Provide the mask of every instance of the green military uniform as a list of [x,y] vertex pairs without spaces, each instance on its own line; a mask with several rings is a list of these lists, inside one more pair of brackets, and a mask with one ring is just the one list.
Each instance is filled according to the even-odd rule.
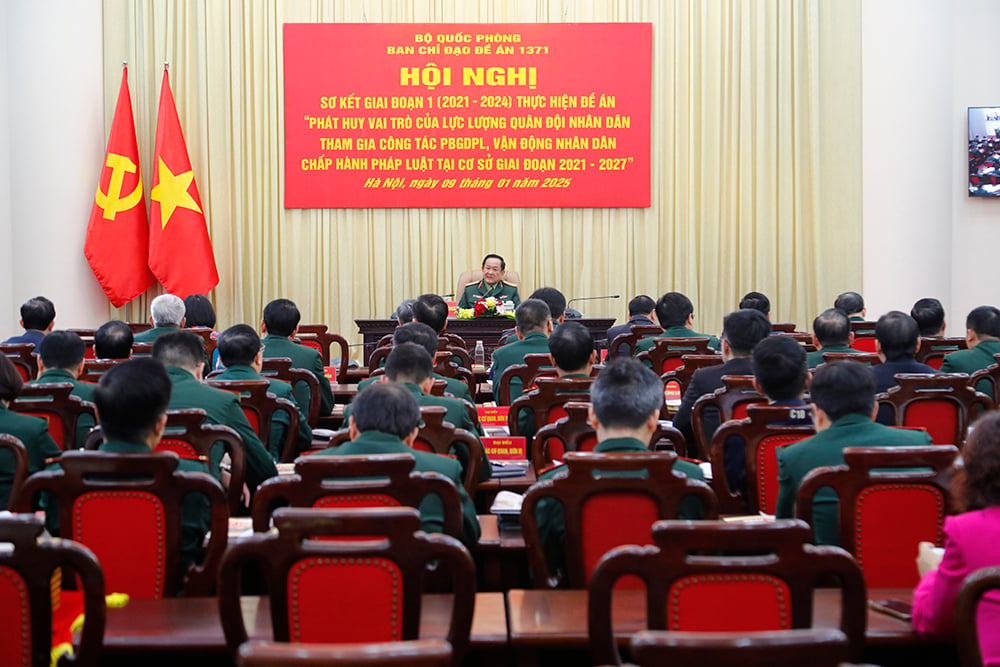
[[862,351],[854,349],[846,345],[830,345],[818,350],[808,352],[806,356],[808,367],[811,371],[824,362],[823,353],[863,353]]
[[[242,438],[246,453],[246,482],[250,492],[254,493],[258,485],[266,479],[277,475],[277,469],[271,456],[250,425],[235,394],[203,384],[187,371],[179,367],[167,366],[167,371],[172,383],[171,395],[168,410],[187,409],[203,409],[207,414],[207,423],[224,425],[233,428]],[[219,477],[219,462],[222,456],[222,448],[213,448],[209,470],[213,476]]]
[[[292,386],[288,383],[277,379],[267,378],[260,375],[250,366],[238,365],[231,365],[214,378],[221,380],[245,381],[256,380],[267,380],[269,384],[268,392],[279,398],[287,399],[295,404]],[[282,445],[290,423],[289,416],[285,410],[278,410],[273,414],[269,442],[269,448],[272,458],[276,461],[280,458]],[[308,417],[307,413],[303,412],[301,406],[297,406],[299,414],[299,428],[297,440],[298,451],[304,451],[310,448],[312,440],[312,431],[307,421]]]
[[[869,415],[852,414],[841,417],[828,428],[811,437],[778,449],[777,454],[779,489],[776,511],[777,518],[793,518],[796,495],[803,479],[811,470],[824,466],[844,465],[843,448],[850,447],[902,446],[922,446],[931,444],[931,437],[923,431],[892,428],[872,421]],[[832,489],[826,488],[819,490],[814,499],[812,523],[817,544],[840,545],[837,498]]]
[[[77,380],[67,369],[49,369],[27,384],[56,383],[71,383],[74,387],[70,394],[93,404],[96,385]],[[95,425],[94,419],[89,415],[81,415],[77,422],[75,440],[77,448],[83,449],[87,437]]]
[[[288,338],[269,334],[262,339],[264,347],[263,358],[290,358],[292,367],[308,370],[316,377],[320,386],[321,398],[320,415],[328,415],[332,412],[334,401],[330,380],[326,378],[322,361],[320,354],[316,349],[295,343]],[[294,388],[295,399],[301,410],[308,415],[310,398],[307,384],[299,383]]]
[[[466,430],[479,438],[484,434],[480,424],[472,422],[467,408],[464,402],[453,398],[435,396],[424,392],[418,385],[410,382],[401,383],[414,397],[420,407],[434,406],[445,407],[447,411],[444,420],[459,428]],[[479,481],[486,481],[492,477],[491,465],[484,452],[483,459],[480,469]],[[455,449],[455,454],[461,464],[464,472],[467,462],[467,452],[463,449]],[[346,424],[351,414],[351,404],[345,407],[344,422]]]
[[[444,380],[446,384],[445,388],[445,392],[455,398],[463,400],[475,405],[475,402],[471,395],[468,384],[464,381],[457,378],[452,378],[441,375],[437,373],[433,373],[434,380]],[[373,378],[367,378],[358,383],[357,391],[360,392],[365,388],[378,380],[378,376]]]
[[706,334],[698,333],[684,326],[674,326],[667,328],[663,333],[644,338],[637,343],[634,355],[640,352],[650,350],[654,347],[656,339],[661,338],[709,338],[708,344],[709,348],[715,351],[720,351],[720,340],[714,336]]
[[477,282],[468,283],[464,288],[458,304],[458,308],[473,308],[476,302],[480,299],[491,297],[496,298],[499,302],[512,301],[515,307],[520,303],[517,285],[502,280],[492,285],[487,284],[484,279]]
[[[11,410],[0,401],[0,433],[7,434],[17,438],[23,443],[27,451],[29,463],[29,473],[38,472],[46,467],[45,460],[57,458],[61,455],[61,450],[49,433],[45,419],[21,414]],[[7,509],[9,502],[15,467],[13,455],[3,448],[0,452],[0,509]]]
[[[540,353],[549,354],[548,339],[546,334],[540,331],[534,331],[529,333],[522,339],[504,346],[493,351],[491,372],[493,383],[493,393],[495,402],[500,403],[499,387],[503,371],[510,366],[523,363],[524,357],[528,354]],[[523,392],[520,379],[514,378],[511,383],[510,396],[511,401],[520,396]]]
[[[966,350],[959,350],[945,355],[940,371],[942,373],[964,373],[971,374],[978,370],[983,369],[997,362],[994,358],[994,354],[1000,354],[1000,341],[987,339],[980,342],[974,347]],[[976,389],[992,397],[993,393],[992,385],[987,379],[977,383]]]
[[[462,514],[462,541],[467,545],[473,545],[479,541],[480,529],[474,504],[463,486],[461,469],[458,462],[435,454],[415,450],[404,443],[396,436],[375,431],[367,431],[359,435],[357,439],[317,452],[316,455],[369,455],[406,453],[412,455],[416,461],[415,470],[419,472],[436,472],[442,474],[456,485],[461,500]],[[424,498],[419,507],[422,521],[421,529],[429,533],[440,533],[443,528],[444,514],[440,498],[430,494]]]
[[[552,498],[540,500],[536,508],[536,520],[538,525],[539,535],[551,571],[564,569],[565,557],[565,533],[563,506]],[[637,439],[626,437],[607,439],[597,444],[593,451],[597,453],[649,453],[648,445]],[[703,509],[700,501],[694,498],[688,498],[682,501],[679,512],[679,519],[697,519],[703,517]],[[677,458],[672,470],[694,480],[704,481],[704,476],[697,464]],[[539,481],[552,479],[565,472],[566,465],[560,465],[545,471],[538,477]]]
[[157,326],[138,333],[133,336],[133,343],[150,343],[154,342],[161,336],[172,332],[181,331],[180,327],[172,325]]

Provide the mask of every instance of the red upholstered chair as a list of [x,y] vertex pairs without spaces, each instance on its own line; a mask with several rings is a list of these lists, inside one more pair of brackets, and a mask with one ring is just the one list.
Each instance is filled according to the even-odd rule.
[[[794,419],[799,420],[811,413],[808,407],[792,407],[754,404],[747,407],[747,418],[724,422],[715,433],[710,446],[710,458],[712,469],[712,485],[719,499],[721,510],[725,513],[763,512],[771,515],[775,515],[778,490],[777,449],[816,434],[812,425],[795,426],[778,424]],[[728,486],[725,463],[725,443],[732,436],[739,436],[745,443],[746,478],[747,486],[745,497]]]
[[108,359],[84,359],[84,368],[78,379],[81,381],[96,384],[105,373],[117,364],[126,360]]
[[499,405],[508,406],[512,405],[511,394],[511,382],[515,377],[521,381],[522,393],[527,393],[530,389],[536,378],[542,376],[547,377],[556,375],[556,371],[550,354],[527,354],[524,358],[524,363],[511,365],[505,369],[499,379],[494,378],[494,382],[499,381]]
[[[88,667],[97,665],[103,638],[106,614],[104,578],[99,564],[93,553],[81,545],[68,540],[51,540],[42,538],[43,521],[31,515],[9,515],[0,517],[0,569],[0,626],[3,630],[3,639],[0,643],[0,665],[32,667]],[[57,661],[52,660],[54,633],[65,634],[65,641],[72,641],[68,628],[78,613],[83,613],[85,618],[73,655],[64,655]],[[60,591],[61,572],[75,575],[83,591]]]
[[22,343],[18,344],[0,344],[0,350],[14,365],[20,375],[25,382],[36,379],[38,374],[37,360],[34,354],[34,345],[30,343]]
[[877,396],[880,405],[885,404],[892,406],[896,426],[917,427],[927,430],[935,444],[954,444],[959,447],[964,443],[969,425],[974,418],[994,406],[988,396],[976,392],[970,385],[968,375],[959,374],[896,374],[898,385]]
[[[986,388],[979,386],[983,383],[988,383],[993,392],[993,404],[994,408],[1000,407],[1000,359],[997,362],[975,372],[970,377],[969,382],[969,386],[975,389],[980,390]],[[996,360],[1000,354],[993,356]]]
[[820,467],[807,474],[800,486],[796,499],[796,517],[812,521],[815,493],[829,486],[839,499],[839,521],[841,545],[852,553],[863,570],[867,586],[874,588],[907,588],[915,586],[920,578],[914,563],[915,545],[922,540],[942,546],[944,516],[951,511],[951,495],[937,475],[951,466],[958,450],[949,444],[924,447],[894,447],[848,448],[843,451],[846,466]]
[[287,399],[279,398],[268,392],[269,384],[267,380],[226,380],[208,379],[205,384],[237,394],[242,408],[251,426],[264,444],[269,442],[275,413],[284,412],[288,417],[288,426],[279,450],[281,462],[293,462],[298,453],[298,436],[300,417],[297,406]]
[[685,354],[692,355],[702,355],[711,354],[708,338],[692,337],[694,338],[657,338],[653,347],[636,355],[636,359],[646,363],[659,375],[677,368],[683,364],[682,358]]
[[444,511],[444,533],[460,539],[462,526],[461,501],[456,487],[441,474],[416,472],[413,456],[402,454],[389,455],[347,456],[300,456],[295,462],[295,473],[267,479],[260,485],[254,498],[251,512],[255,532],[268,531],[273,511],[282,506],[340,509],[360,507],[379,507],[402,506],[417,508],[427,495],[433,495],[441,499]]
[[838,361],[851,361],[873,365],[877,365],[882,363],[881,357],[877,353],[865,351],[856,353],[842,352],[827,352],[823,353],[824,363],[830,363]]
[[37,495],[43,491],[51,492],[58,504],[60,526],[63,536],[81,543],[95,553],[104,571],[108,590],[140,598],[158,598],[177,595],[182,590],[178,578],[181,538],[182,501],[188,493],[203,495],[211,506],[211,536],[201,564],[191,564],[185,575],[183,590],[188,595],[209,595],[214,589],[219,561],[226,547],[228,514],[225,495],[219,483],[207,474],[177,472],[178,458],[171,453],[127,454],[70,450],[60,457],[60,469],[38,472],[29,477],[16,504],[17,511],[29,511]]
[[[13,470],[9,495],[9,502],[17,497],[29,472],[29,460],[26,448],[19,439],[8,434],[0,434],[0,455],[13,457],[14,465],[8,468]],[[7,510],[9,506],[5,505],[0,506],[0,510]]]
[[686,354],[681,357],[682,364],[671,370],[661,374],[661,379],[664,383],[665,389],[670,383],[677,384],[680,395],[684,394],[695,372],[701,368],[723,364],[724,360],[720,354]]
[[548,423],[537,430],[531,444],[530,457],[533,467],[537,473],[551,466],[555,459],[561,458],[565,452],[578,451],[592,451],[597,443],[596,430],[589,424],[588,417],[590,404],[586,402],[570,401],[561,406],[566,414],[552,423]]
[[10,405],[10,409],[20,413],[35,416],[47,421],[49,433],[63,451],[77,449],[76,438],[77,424],[81,415],[89,415],[96,423],[96,410],[93,404],[71,395],[73,384],[66,382],[60,383],[44,383],[24,386],[20,394]]
[[252,641],[241,644],[236,662],[239,667],[329,667],[339,665],[358,667],[443,667],[453,664],[452,646],[445,640],[422,639],[418,640],[364,644],[312,644],[306,645],[275,642]]
[[301,381],[308,386],[310,396],[309,409],[307,415],[307,420],[311,428],[317,428],[321,403],[321,398],[319,381],[313,373],[305,369],[292,368],[290,358],[276,357],[263,359],[261,375],[267,377],[273,377],[289,383],[296,387]]
[[698,398],[693,405],[691,416],[691,424],[695,443],[688,443],[690,455],[703,461],[709,459],[709,436],[706,429],[706,418],[714,411],[718,416],[718,421],[712,422],[719,425],[733,419],[741,419],[747,417],[747,409],[750,405],[766,403],[767,399],[753,387],[753,376],[723,376],[723,387]]
[[538,377],[535,381],[535,387],[524,393],[512,402],[508,414],[508,426],[511,436],[521,436],[519,421],[521,411],[527,411],[533,413],[535,425],[539,427],[546,424],[553,423],[560,418],[566,416],[566,411],[561,407],[571,401],[589,402],[590,396],[589,389],[593,382],[592,378],[574,378]]
[[618,356],[631,355],[634,353],[638,341],[646,337],[662,333],[663,329],[655,325],[633,325],[630,333],[621,333],[608,343],[608,353],[607,358],[611,359]]
[[842,548],[810,545],[811,533],[808,525],[798,520],[781,520],[769,523],[749,524],[701,521],[659,521],[652,526],[653,546],[622,545],[606,554],[597,565],[590,583],[588,603],[589,633],[594,664],[621,664],[611,619],[612,593],[621,577],[636,575],[645,583],[647,593],[648,629],[656,630],[742,633],[812,627],[813,590],[834,577],[842,591],[840,628],[849,641],[849,658],[858,659],[864,646],[866,618],[866,589],[858,564]]
[[553,588],[561,583],[559,574],[550,570],[540,538],[536,513],[539,502],[545,498],[560,503],[563,509],[565,531],[566,583],[572,588],[586,588],[599,559],[610,549],[621,544],[649,544],[649,528],[657,519],[678,518],[682,500],[693,498],[700,500],[706,518],[717,517],[717,502],[714,494],[705,483],[674,474],[672,469],[677,456],[670,452],[607,454],[571,452],[565,456],[566,474],[538,482],[525,495],[521,512],[523,532],[536,588]]
[[331,348],[334,343],[338,346],[340,363],[337,368],[336,378],[338,383],[347,383],[346,379],[350,361],[349,343],[343,336],[328,331],[327,324],[301,324],[298,326],[297,337],[299,343],[313,348],[319,351],[324,366],[330,366],[332,357]]
[[956,637],[959,656],[963,667],[983,667],[984,663],[979,641],[978,614],[978,606],[984,595],[1000,588],[1000,567],[987,567],[974,572],[965,579],[958,596],[956,610]]
[[814,667],[842,667],[851,654],[848,638],[841,630],[830,628],[805,628],[785,630],[752,632],[703,632],[643,631],[633,635],[630,643],[631,663],[642,667],[650,667],[671,664],[705,667],[800,667],[805,664]]
[[426,406],[420,408],[422,421],[416,440],[413,445],[414,449],[426,451],[445,456],[453,456],[452,448],[463,448],[467,453],[467,459],[464,468],[463,484],[470,495],[474,495],[479,480],[480,468],[485,457],[482,442],[473,434],[444,421],[447,409],[439,406]]
[[424,575],[429,563],[438,561],[438,569],[451,575],[453,590],[453,606],[447,640],[453,646],[455,663],[460,662],[468,645],[475,597],[476,577],[472,558],[456,539],[444,535],[419,532],[420,514],[413,508],[367,508],[346,510],[283,508],[273,514],[276,531],[256,533],[228,549],[222,563],[219,580],[220,613],[227,644],[234,650],[248,638],[239,600],[243,566],[252,561],[261,563],[270,598],[273,639],[280,642],[305,643],[368,643],[418,639]]
[[959,337],[920,336],[920,346],[915,355],[916,361],[929,365],[937,370],[941,368],[945,354],[958,350],[967,349],[967,342],[965,338]]

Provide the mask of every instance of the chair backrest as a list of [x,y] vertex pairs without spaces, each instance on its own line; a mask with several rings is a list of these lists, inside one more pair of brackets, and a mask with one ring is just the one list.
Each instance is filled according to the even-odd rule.
[[[762,512],[775,515],[778,489],[777,449],[814,435],[816,429],[811,425],[788,425],[789,421],[802,421],[812,413],[807,406],[794,407],[754,404],[747,407],[747,418],[724,422],[714,434],[710,447],[713,485],[719,498],[721,510],[725,513]],[[729,487],[726,471],[725,449],[727,440],[733,436],[741,437],[745,444],[746,480],[746,493],[745,497]]]
[[237,394],[240,400],[241,407],[250,424],[262,442],[268,443],[274,426],[274,414],[282,411],[288,416],[288,424],[283,440],[279,446],[279,461],[284,462],[293,462],[298,452],[298,435],[300,416],[296,405],[287,399],[279,398],[269,392],[269,382],[265,380],[228,380],[208,379],[205,384]]
[[777,333],[786,334],[797,333],[796,323],[792,322],[771,322],[771,329],[772,333]]
[[82,339],[85,344],[85,359],[94,359],[95,357],[94,343],[95,329],[75,328],[67,330],[76,334]]
[[814,351],[817,349],[812,340],[813,336],[811,333],[805,332],[784,332],[778,331],[774,334],[791,337],[802,346],[805,351],[809,352]]
[[124,359],[84,359],[84,367],[82,372],[78,379],[81,381],[96,384],[106,372],[119,363],[127,360]]
[[968,344],[964,337],[954,337],[920,336],[920,346],[915,355],[916,361],[926,364],[936,369],[940,370],[945,355],[953,351],[967,349]]
[[[464,271],[459,275],[455,293],[459,297],[463,294],[465,286],[472,282],[480,282],[483,278],[483,273],[481,267]],[[519,272],[508,268],[505,270],[504,281],[519,286],[519,293],[525,293],[520,290],[521,285]]]
[[636,355],[636,359],[649,364],[655,373],[661,375],[682,365],[682,358],[685,354],[692,355],[706,355],[712,353],[709,347],[709,338],[693,337],[689,338],[657,338],[653,347]]
[[499,379],[494,378],[494,382],[499,381],[499,406],[510,406],[512,402],[511,393],[511,381],[516,378],[520,381],[522,394],[529,391],[536,377],[543,376],[556,376],[556,371],[550,354],[526,354],[522,364],[514,364],[506,368]]
[[874,335],[860,334],[856,334],[853,344],[853,348],[865,353],[873,354],[877,354],[877,340]]
[[700,368],[723,364],[725,360],[718,354],[686,354],[681,357],[681,365],[661,374],[661,379],[664,383],[665,390],[669,384],[673,383],[678,385],[679,392],[682,396],[687,389],[694,374]]
[[659,419],[656,428],[651,436],[649,446],[652,451],[672,451],[681,457],[687,457],[687,444],[684,435],[670,423]]
[[442,376],[450,378],[458,379],[466,383],[469,389],[470,395],[475,399],[477,389],[477,385],[474,373],[470,370],[471,366],[465,367],[457,364],[452,361],[453,353],[449,350],[438,352],[435,357],[434,371]]
[[673,470],[676,454],[669,452],[610,454],[571,452],[565,456],[566,474],[538,482],[526,494],[522,505],[521,520],[532,573],[537,588],[555,587],[560,582],[549,567],[539,533],[536,511],[539,502],[547,498],[562,505],[565,531],[566,576],[569,587],[586,588],[599,559],[610,549],[621,544],[648,544],[650,527],[657,519],[678,518],[682,501],[688,498],[700,499],[706,519],[717,517],[717,503],[714,493],[705,483],[674,474]]
[[22,414],[27,414],[44,419],[47,423],[50,434],[63,451],[76,449],[77,425],[81,415],[88,415],[96,422],[96,410],[94,404],[71,395],[74,385],[67,382],[53,383],[25,384],[19,396],[10,405],[11,409]]
[[339,347],[339,361],[336,377],[339,383],[346,383],[350,359],[349,342],[341,335],[327,331],[328,327],[324,324],[299,324],[297,334],[298,342],[302,344],[313,348],[319,351],[324,366],[330,366],[332,357],[331,348],[334,343]]
[[217,339],[212,335],[216,333],[209,327],[187,327],[183,330],[189,332],[196,334],[202,339],[205,353],[206,369],[211,369],[213,357],[217,344]]
[[996,591],[1000,588],[1000,567],[987,567],[976,571],[967,577],[962,585],[957,598],[955,630],[959,657],[963,667],[983,667],[985,663],[979,641],[979,620],[978,607],[984,595],[993,591],[990,602],[995,606],[996,602],[992,598],[997,595]]
[[694,403],[691,414],[691,425],[694,437],[694,443],[688,443],[690,449],[694,449],[691,455],[701,460],[707,460],[709,456],[709,439],[714,436],[714,430],[710,432],[706,427],[707,412],[717,411],[718,420],[712,419],[709,428],[715,428],[728,420],[746,418],[748,405],[766,403],[767,399],[753,387],[753,376],[729,375],[722,377],[723,386],[712,393],[701,396]]
[[882,363],[881,357],[875,352],[864,351],[860,352],[823,352],[824,363],[830,363],[840,361],[851,361],[873,365],[877,365]]
[[394,346],[390,345],[385,346],[379,346],[374,349],[369,357],[368,364],[369,373],[375,370],[383,367],[389,354],[390,354]]
[[419,633],[421,600],[425,569],[433,561],[439,561],[438,569],[451,575],[454,594],[447,639],[454,649],[454,660],[460,661],[469,642],[475,596],[476,578],[473,559],[457,539],[441,534],[428,535],[419,530],[420,514],[412,508],[365,508],[344,510],[283,508],[273,513],[275,531],[256,533],[228,549],[222,563],[219,580],[219,609],[227,643],[234,651],[247,637],[240,601],[242,571],[249,561],[261,563],[270,598],[273,639],[280,642],[307,643],[365,643],[416,639]]
[[148,357],[152,355],[153,342],[134,342],[132,346],[132,357]]
[[226,546],[228,514],[225,495],[219,483],[206,474],[177,472],[178,458],[171,453],[125,454],[70,450],[60,457],[60,469],[37,472],[28,479],[17,502],[19,512],[28,510],[41,491],[50,491],[58,504],[60,525],[64,536],[84,544],[96,555],[104,571],[108,589],[138,598],[157,598],[176,595],[180,589],[176,575],[180,559],[182,502],[192,492],[206,497],[211,507],[211,537],[201,564],[192,564],[186,572],[185,593],[206,595],[213,591],[219,561]]
[[899,588],[916,586],[918,575],[914,562],[915,545],[922,540],[942,546],[944,516],[952,510],[950,492],[939,477],[940,473],[951,466],[958,450],[949,444],[920,447],[894,447],[846,448],[843,452],[846,465],[815,468],[803,479],[796,496],[796,516],[811,522],[816,493],[823,488],[833,489],[839,503],[839,522],[841,545],[852,553],[863,570],[867,586],[877,588]]
[[279,642],[249,641],[240,646],[237,657],[237,666],[242,667],[329,667],[333,665],[349,665],[356,667],[443,667],[453,664],[453,652],[450,644],[444,639],[417,639],[417,640],[368,644],[292,644]]
[[0,433],[0,456],[13,458],[13,465],[3,467],[11,472],[11,484],[8,491],[7,502],[0,504],[0,511],[7,510],[9,505],[13,505],[13,500],[17,498],[28,475],[29,469],[29,460],[27,451],[23,443],[17,438],[11,435]]
[[566,414],[554,422],[546,424],[537,430],[532,441],[529,455],[534,469],[537,473],[551,466],[555,460],[566,452],[579,451],[591,451],[597,443],[596,430],[589,424],[588,417],[590,404],[586,402],[572,401],[561,406]]
[[959,447],[964,443],[969,425],[973,419],[993,407],[993,402],[985,395],[976,392],[969,382],[969,376],[962,373],[949,374],[899,374],[895,376],[898,384],[877,397],[879,404],[886,404],[892,408],[896,426],[918,427],[926,429],[935,444],[954,444]]
[[780,520],[768,523],[752,524],[703,521],[659,521],[652,528],[653,547],[632,545],[619,547],[605,555],[595,570],[589,586],[588,621],[592,654],[596,664],[621,664],[611,620],[612,594],[619,579],[634,574],[644,582],[647,595],[647,629],[679,631],[722,631],[745,632],[811,627],[814,588],[830,580],[831,574],[842,589],[840,628],[848,639],[851,659],[859,658],[864,645],[866,618],[866,592],[861,570],[849,554],[837,547],[811,545],[810,527],[800,520]]
[[439,474],[416,472],[414,458],[407,454],[344,456],[307,456],[296,459],[294,474],[270,478],[260,485],[254,497],[251,511],[255,532],[268,531],[273,512],[282,506],[340,509],[358,507],[406,506],[418,508],[428,495],[437,497],[443,506],[443,533],[460,539],[462,526],[461,501],[457,490],[450,480]]
[[316,428],[318,424],[321,401],[319,379],[308,370],[292,367],[291,359],[284,357],[264,358],[260,375],[267,377],[274,377],[289,383],[296,387],[301,382],[305,383],[308,387],[310,399],[307,420],[311,428]]
[[448,409],[438,406],[425,406],[420,408],[422,421],[416,440],[413,445],[414,449],[431,452],[439,455],[452,456],[452,447],[464,449],[467,454],[464,473],[463,485],[470,495],[474,495],[484,457],[483,445],[475,435],[444,420]]
[[34,344],[28,343],[8,344],[0,344],[0,351],[11,361],[22,378],[25,382],[36,379],[38,374],[37,359],[34,354]]
[[633,355],[638,341],[645,337],[662,333],[663,329],[656,325],[633,325],[630,332],[623,333],[618,335],[612,340],[608,342],[608,359],[625,355]]
[[471,371],[473,364],[473,360],[471,355],[464,345],[464,341],[460,344],[456,344],[450,336],[463,340],[454,334],[448,334],[442,333],[438,338],[438,352],[446,351],[451,352],[450,360],[457,361],[458,365]]
[[969,386],[975,389],[979,386],[980,382],[988,382],[992,391],[994,408],[1000,407],[1000,358],[1000,353],[993,357],[997,359],[997,363],[992,364],[971,374],[969,381]]
[[593,382],[593,377],[577,378],[536,377],[535,388],[524,393],[512,402],[508,414],[508,426],[511,436],[521,436],[519,420],[521,411],[528,411],[533,414],[536,427],[555,422],[560,418],[566,416],[566,411],[561,407],[566,403],[572,401],[590,402],[589,390]]
[[[63,666],[86,667],[97,665],[102,644],[106,617],[104,577],[100,565],[92,552],[85,547],[69,540],[42,539],[43,520],[28,514],[0,516],[0,625],[4,630],[4,639],[0,644],[0,664],[30,667],[48,667],[52,664],[53,634],[57,629],[68,635],[68,628],[55,628],[53,621],[54,606],[71,604],[68,597],[81,598],[80,612],[84,614],[84,622],[73,655],[65,655],[58,664]],[[60,591],[61,572],[75,575],[83,591]]]
[[702,667],[798,667],[805,665],[812,667],[837,667],[850,658],[849,638],[840,630],[831,628],[804,628],[786,630],[751,632],[683,632],[646,630],[633,635],[630,642],[631,663],[643,667],[650,667],[668,664],[695,665]]

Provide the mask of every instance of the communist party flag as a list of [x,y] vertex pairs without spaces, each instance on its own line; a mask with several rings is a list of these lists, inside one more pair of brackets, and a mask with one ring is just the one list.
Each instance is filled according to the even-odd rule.
[[88,226],[84,249],[84,253],[95,275],[111,303],[116,307],[121,307],[154,284],[155,280],[147,265],[148,226],[141,178],[135,128],[127,77],[127,68],[123,68],[121,85],[107,146],[106,154]]
[[149,267],[168,292],[183,298],[191,294],[204,294],[216,286],[219,279],[206,221],[168,79],[168,72],[164,69],[159,105],[154,153],[154,173],[152,179],[148,259]]

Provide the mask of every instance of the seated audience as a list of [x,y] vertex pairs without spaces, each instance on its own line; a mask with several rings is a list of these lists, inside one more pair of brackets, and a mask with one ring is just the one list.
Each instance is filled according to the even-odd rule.
[[716,337],[706,334],[697,333],[692,328],[694,320],[694,311],[692,302],[686,295],[676,292],[668,292],[661,296],[656,305],[656,313],[659,324],[665,329],[662,334],[645,338],[637,343],[636,353],[653,349],[656,338],[688,338],[692,337],[709,338],[709,348],[719,351],[720,343]]
[[[919,330],[915,319],[900,311],[890,311],[879,318],[876,325],[876,346],[883,363],[873,366],[872,370],[876,379],[876,393],[884,392],[898,384],[895,375],[902,373],[916,373],[933,374],[937,372],[934,368],[915,360],[915,354],[920,347]],[[879,409],[876,421],[886,425],[894,425],[894,414],[890,405],[882,405]]]
[[[69,383],[74,386],[70,394],[90,403],[94,403],[95,385],[78,379],[83,370],[86,345],[77,333],[68,331],[56,330],[47,334],[37,348],[39,377],[28,384],[55,383]],[[75,440],[77,448],[83,448],[90,431],[95,425],[94,419],[89,415],[81,415],[77,421]]]
[[[515,312],[516,335],[518,340],[493,351],[490,375],[492,379],[494,400],[500,404],[500,382],[504,371],[510,366],[523,363],[524,357],[528,354],[540,353],[549,354],[548,338],[553,329],[553,322],[548,305],[540,299],[530,298],[520,304]],[[510,386],[510,400],[512,401],[523,393],[520,379],[514,378]]]
[[413,314],[413,306],[416,302],[416,299],[408,298],[399,303],[395,311],[390,316],[390,318],[395,319],[399,325],[405,324],[410,322],[414,319]]
[[[567,302],[565,297],[558,289],[550,287],[543,287],[534,291],[529,298],[543,301],[548,306],[550,315],[554,326],[563,323],[567,317],[566,306]],[[515,328],[504,332],[497,347],[501,347],[518,340],[518,336]]]
[[123,360],[131,357],[134,337],[130,327],[124,322],[120,320],[111,320],[102,325],[94,333],[94,349],[96,359],[102,359]]
[[150,323],[154,327],[134,335],[134,343],[146,343],[153,342],[163,335],[174,331],[185,326],[185,305],[183,300],[173,294],[165,294],[155,297],[150,305]]
[[504,259],[498,254],[489,254],[484,257],[482,264],[483,278],[479,281],[471,282],[465,285],[460,296],[458,304],[458,308],[472,308],[479,299],[494,297],[500,302],[512,301],[515,307],[520,303],[517,285],[504,280],[506,264]]
[[[219,335],[217,348],[224,370],[214,379],[239,381],[256,380],[267,380],[269,384],[268,392],[295,404],[292,386],[288,383],[274,378],[261,377],[263,347],[256,331],[247,324],[238,324],[226,330]],[[290,424],[289,415],[283,410],[274,412],[269,437],[269,448],[272,458],[276,461],[280,459],[282,445]],[[312,441],[312,431],[307,420],[307,415],[296,405],[299,415],[299,427],[297,439],[298,451],[308,450]]]
[[[723,364],[698,369],[692,376],[672,424],[683,433],[688,443],[694,443],[694,432],[691,421],[692,410],[696,400],[705,394],[709,394],[723,387],[722,376],[753,375],[750,356],[755,346],[771,334],[771,326],[766,316],[756,309],[742,309],[729,313],[723,320],[722,347]],[[704,415],[706,444],[710,441],[719,425],[720,417],[716,409],[706,409]]]
[[[913,626],[922,637],[954,642],[956,623],[956,601],[963,583],[969,575],[983,568],[1000,566],[1000,427],[1000,412],[990,412],[977,422],[962,450],[963,465],[955,481],[955,494],[964,513],[946,517],[944,521],[944,556],[935,556],[932,543],[921,543],[918,561],[921,579],[913,594]],[[1000,600],[988,593],[981,601],[977,613],[978,637],[984,665],[1000,665]]]
[[25,330],[23,334],[13,336],[3,341],[4,344],[17,344],[30,343],[37,346],[45,335],[53,329],[55,310],[53,303],[48,299],[42,296],[38,296],[29,299],[20,306],[20,324]]
[[944,307],[937,298],[922,298],[915,303],[910,312],[910,316],[916,321],[919,329],[920,335],[929,337],[944,336],[946,327]]
[[760,292],[752,291],[743,296],[739,304],[739,309],[753,309],[761,312],[770,319],[770,313],[771,305],[767,296]]
[[818,350],[807,353],[807,363],[811,371],[824,362],[823,352],[842,353],[859,353],[860,351],[850,347],[854,339],[849,320],[845,312],[836,308],[826,310],[814,319],[812,341]]
[[846,313],[850,321],[865,321],[866,311],[863,296],[856,292],[844,292],[836,297],[833,307]]
[[[188,296],[183,300],[185,307],[185,326],[189,328],[206,328],[214,330],[217,320],[215,310],[208,298],[200,294],[193,294]],[[213,337],[218,334],[213,331]]]
[[446,328],[449,309],[444,299],[436,294],[423,294],[416,299],[412,306],[413,321],[429,325],[439,337]]
[[[845,447],[922,446],[931,444],[931,437],[924,431],[892,428],[873,421],[875,410],[875,376],[869,366],[849,361],[839,361],[823,365],[816,371],[809,386],[816,435],[777,450],[779,486],[776,514],[778,518],[793,518],[796,495],[804,477],[815,467],[845,465],[842,452]],[[821,489],[815,496],[811,521],[817,544],[840,545],[836,494],[831,489]]]
[[[1000,310],[992,306],[979,306],[970,312],[966,321],[966,338],[968,349],[955,351],[945,356],[940,371],[944,373],[971,373],[997,363],[993,355],[1000,354]],[[977,384],[976,389],[993,397],[993,388],[989,381],[983,380]]]
[[[300,320],[300,313],[295,303],[287,299],[275,299],[264,307],[262,324],[264,351],[263,358],[291,358],[292,367],[304,369],[313,373],[319,383],[321,396],[320,415],[329,415],[333,410],[334,399],[329,379],[326,379],[322,358],[318,350],[293,342]],[[308,415],[310,395],[307,384],[300,382],[293,388],[297,403],[302,411]]]
[[[633,298],[628,305],[629,320],[623,324],[614,326],[608,329],[606,335],[607,345],[611,344],[617,336],[631,332],[633,326],[657,326],[655,309],[656,305],[652,298],[646,295],[640,295]],[[629,346],[623,346],[620,354],[627,355],[632,354]]]
[[[359,394],[350,405],[352,412],[347,418],[351,441],[338,446],[318,451],[317,455],[369,455],[406,453],[412,455],[416,462],[415,469],[420,472],[437,472],[449,479],[457,488],[461,499],[463,520],[462,541],[468,545],[476,544],[481,534],[474,504],[463,486],[461,466],[458,462],[447,457],[413,449],[421,419],[419,406],[413,392],[401,383],[379,382]],[[427,496],[420,505],[421,529],[429,533],[440,533],[443,527],[443,511],[439,497]],[[399,347],[416,346],[408,342]]]

